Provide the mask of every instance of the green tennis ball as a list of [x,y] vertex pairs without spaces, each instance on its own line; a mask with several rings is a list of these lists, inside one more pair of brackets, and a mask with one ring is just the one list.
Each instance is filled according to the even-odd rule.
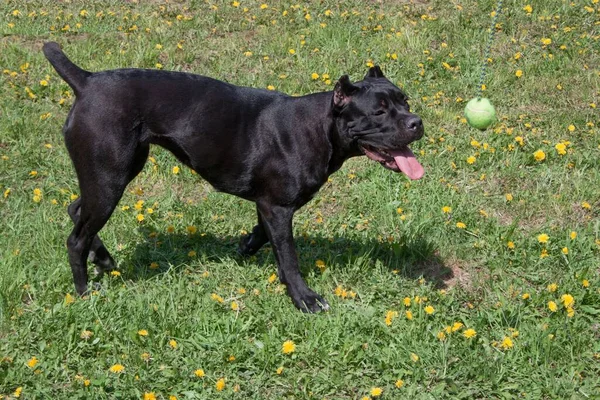
[[473,127],[477,129],[484,130],[490,126],[496,120],[496,113],[494,107],[487,98],[474,98],[466,104],[464,113],[468,123]]

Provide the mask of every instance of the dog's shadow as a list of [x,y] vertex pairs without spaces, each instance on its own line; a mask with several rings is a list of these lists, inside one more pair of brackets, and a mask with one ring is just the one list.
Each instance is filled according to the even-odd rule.
[[[295,241],[301,270],[303,275],[315,268],[316,260],[323,260],[328,268],[338,269],[347,268],[352,269],[351,273],[359,277],[370,274],[373,268],[386,268],[407,279],[417,279],[421,277],[438,289],[447,288],[449,282],[455,278],[453,270],[445,265],[438,256],[432,243],[422,238],[410,240],[389,241],[367,240],[360,238],[309,236],[299,235]],[[142,232],[149,239],[138,244],[133,248],[122,252],[120,265],[125,278],[133,280],[148,279],[172,269],[199,268],[205,263],[235,262],[249,267],[275,262],[271,247],[268,243],[253,257],[244,257],[236,254],[240,236],[216,236],[210,233],[202,234],[161,233],[148,235],[150,232]]]

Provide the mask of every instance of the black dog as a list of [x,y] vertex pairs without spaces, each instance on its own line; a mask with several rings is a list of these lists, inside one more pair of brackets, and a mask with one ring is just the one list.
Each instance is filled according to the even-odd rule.
[[420,179],[425,172],[407,145],[423,136],[423,126],[420,117],[411,113],[404,93],[384,77],[379,67],[370,68],[364,80],[353,84],[345,74],[340,78],[333,91],[295,97],[276,92],[236,86],[206,77],[185,73],[136,69],[122,69],[92,73],[81,69],[68,59],[57,44],[51,42],[44,45],[43,52],[58,73],[74,90],[76,97],[63,128],[66,145],[77,173],[81,195],[68,209],[75,226],[67,241],[69,260],[77,293],[87,292],[87,262],[88,254],[101,272],[117,267],[97,234],[108,220],[130,181],[142,170],[149,153],[150,143],[163,146],[217,189],[256,203],[258,222],[250,235],[242,238],[238,251],[244,255],[253,255],[267,242],[271,243],[278,266],[278,275],[297,308],[312,312],[330,308],[326,301],[308,287],[300,274],[292,231],[293,213],[311,199],[332,173],[339,169],[347,158],[363,155],[396,172],[402,172],[411,179]]

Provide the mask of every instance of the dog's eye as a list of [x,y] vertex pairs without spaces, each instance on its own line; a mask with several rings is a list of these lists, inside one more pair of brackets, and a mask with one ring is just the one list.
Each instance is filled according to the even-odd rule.
[[380,109],[373,113],[374,116],[377,116],[382,115],[386,113],[386,110],[382,109]]

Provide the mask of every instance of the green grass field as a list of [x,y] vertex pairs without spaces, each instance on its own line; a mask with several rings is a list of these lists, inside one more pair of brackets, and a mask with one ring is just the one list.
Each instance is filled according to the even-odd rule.
[[[489,61],[485,94],[497,106],[498,122],[484,132],[468,127],[461,111],[476,91],[494,1],[265,1],[3,1],[0,10],[0,399],[513,399],[600,399],[600,3],[596,0],[505,0]],[[427,171],[423,180],[411,182],[362,157],[350,160],[295,217],[295,236],[303,273],[309,285],[327,298],[333,310],[311,316],[297,311],[276,278],[275,261],[269,245],[249,260],[236,256],[238,238],[255,225],[254,205],[215,191],[163,149],[153,147],[145,170],[132,182],[101,236],[121,268],[100,280],[101,289],[81,299],[75,296],[64,244],[72,226],[65,207],[79,195],[77,182],[60,131],[74,97],[43,56],[40,48],[46,40],[58,41],[77,64],[90,71],[126,67],[189,71],[241,85],[272,89],[295,95],[330,90],[342,73],[360,81],[371,63],[380,65],[388,78],[409,93],[412,109],[424,118],[426,137],[411,146]]]

